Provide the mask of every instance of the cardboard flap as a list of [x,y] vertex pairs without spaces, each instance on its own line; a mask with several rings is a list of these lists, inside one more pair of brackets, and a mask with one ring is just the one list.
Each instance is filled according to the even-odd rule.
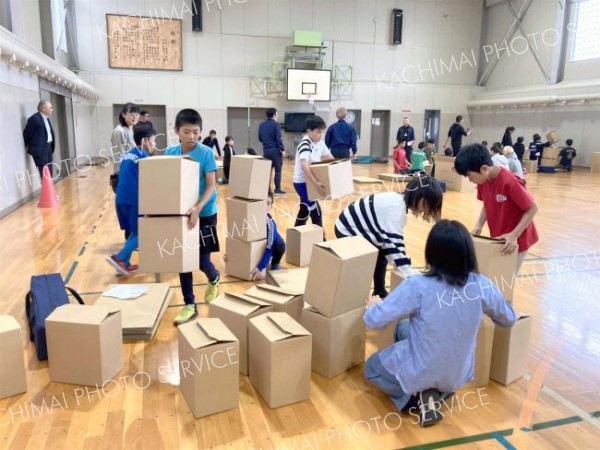
[[197,336],[197,340],[191,344],[196,348],[200,348],[219,343],[226,342],[237,342],[238,340],[224,324],[219,318],[205,318],[196,321],[197,328],[200,332]]
[[290,228],[289,227],[289,231],[297,232],[303,234],[301,233],[306,233],[314,231],[318,231],[323,232],[323,228],[321,226],[313,224],[309,224],[305,225],[301,225],[296,227]]
[[266,160],[266,159],[259,155],[233,155],[231,159],[236,158],[252,159],[259,160]]
[[275,287],[265,284],[254,286],[245,292],[245,295],[267,301],[271,303],[274,303],[283,305],[292,300],[295,296],[288,293],[282,292],[281,288]]
[[329,161],[324,161],[314,162],[309,165],[311,166],[319,166],[334,165],[342,163],[348,161],[347,159],[335,159],[337,160]]
[[159,156],[153,156],[150,158],[143,158],[139,160],[140,163],[147,164],[145,163],[161,160],[165,160],[184,159],[184,160],[193,162],[198,163],[195,159],[190,156],[186,155],[161,155]]
[[312,335],[290,316],[286,313],[267,313],[266,316],[269,322],[272,326],[265,329],[263,331],[268,338],[272,341],[277,341],[296,336],[308,336]]
[[349,259],[371,253],[375,253],[379,250],[361,236],[353,236],[314,244],[335,254],[342,259]]
[[101,306],[93,305],[65,304],[55,309],[46,320],[91,325],[99,325],[110,316],[117,313],[108,308]]
[[473,240],[478,240],[487,241],[493,243],[504,244],[506,240],[502,239],[498,239],[480,235],[474,235],[472,236]]
[[308,268],[303,268],[299,269],[285,269],[274,271],[268,271],[267,281],[270,277],[278,287],[293,295],[302,295],[305,291],[308,274]]
[[8,315],[0,315],[0,333],[3,332],[15,330],[17,329],[20,330],[20,325],[16,319],[12,316]]
[[272,306],[267,302],[265,302],[258,299],[235,293],[226,293],[219,299],[212,302],[217,306],[221,306],[236,313],[244,315],[248,315],[258,310],[262,307]]
[[311,305],[305,302],[304,301],[303,309],[310,312],[320,314],[318,310],[316,309]]

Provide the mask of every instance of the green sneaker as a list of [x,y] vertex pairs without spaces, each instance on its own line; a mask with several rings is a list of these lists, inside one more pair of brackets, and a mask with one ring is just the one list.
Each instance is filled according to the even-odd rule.
[[218,287],[220,282],[220,277],[217,277],[216,281],[212,282],[209,282],[205,294],[205,301],[208,303],[212,302],[218,295],[219,291]]
[[179,314],[174,320],[174,324],[175,326],[183,324],[197,317],[198,313],[195,305],[186,304],[182,310]]

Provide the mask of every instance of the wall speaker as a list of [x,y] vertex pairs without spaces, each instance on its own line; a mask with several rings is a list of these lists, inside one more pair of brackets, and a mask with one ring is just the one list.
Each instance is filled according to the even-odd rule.
[[392,44],[396,45],[402,43],[402,36],[403,14],[403,10],[399,9],[393,9],[392,18]]
[[192,30],[196,32],[202,32],[202,12],[201,8],[202,0],[192,0]]

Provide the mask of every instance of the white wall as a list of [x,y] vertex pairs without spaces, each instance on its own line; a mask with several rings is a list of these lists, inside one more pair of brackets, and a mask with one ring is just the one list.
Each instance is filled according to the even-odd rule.
[[[334,110],[341,105],[362,110],[362,132],[359,148],[367,154],[369,150],[371,109],[389,109],[393,112],[390,138],[394,137],[403,116],[410,115],[420,137],[424,109],[441,109],[443,116],[442,128],[446,129],[458,113],[466,114],[465,104],[479,89],[475,87],[477,68],[473,62],[460,61],[463,54],[474,60],[470,51],[479,47],[480,27],[483,5],[482,0],[376,0],[220,0],[221,10],[217,9],[217,1],[203,4],[204,33],[192,33],[189,0],[182,7],[182,0],[138,0],[116,1],[76,0],[77,25],[81,77],[102,92],[96,110],[98,125],[97,151],[109,146],[109,137],[114,121],[111,105],[131,101],[142,104],[164,104],[167,111],[167,125],[171,127],[177,110],[186,107],[196,107],[203,115],[205,129],[217,129],[221,136],[226,134],[226,107],[276,107],[283,111],[312,109],[306,102],[287,102],[279,95],[258,95],[251,82],[260,61],[284,61],[285,47],[291,44],[292,29],[321,30],[324,39],[331,42],[326,61],[353,66],[355,81],[345,96],[336,98],[330,103],[318,103],[318,111],[329,123],[335,119]],[[103,27],[106,13],[160,17],[183,18],[183,72],[109,69],[108,64],[108,38]],[[391,37],[391,14],[393,7],[404,10],[403,44],[398,46],[389,45]],[[441,59],[447,68],[441,70]]]

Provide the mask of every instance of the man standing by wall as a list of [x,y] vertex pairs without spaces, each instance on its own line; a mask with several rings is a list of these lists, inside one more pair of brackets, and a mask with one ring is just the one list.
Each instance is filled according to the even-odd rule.
[[412,148],[415,138],[415,132],[413,127],[409,125],[410,120],[409,117],[404,117],[402,126],[398,130],[396,140],[405,142],[405,148],[406,158],[408,162],[411,162],[411,158]]
[[354,158],[357,152],[356,139],[356,131],[346,120],[347,114],[347,110],[345,107],[341,107],[336,110],[337,123],[331,125],[327,131],[325,138],[325,144],[330,150],[332,155],[336,158],[350,159],[350,149]]
[[54,108],[49,100],[41,100],[38,105],[38,112],[30,117],[23,132],[24,143],[27,148],[27,153],[33,157],[34,162],[40,173],[40,182],[42,179],[44,166],[48,166],[50,177],[53,177],[52,163],[55,146],[55,135],[50,120]]
[[275,185],[274,195],[279,196],[285,195],[285,193],[281,188],[282,158],[285,150],[284,147],[280,127],[277,121],[278,116],[276,108],[270,108],[265,111],[267,119],[260,124],[258,132],[258,137],[263,146],[263,156],[267,159],[271,160],[275,173],[274,181]]
[[146,128],[151,130],[155,128],[154,127],[152,123],[149,119],[149,112],[146,110],[141,110],[140,113],[139,120],[135,126],[134,127],[134,128],[137,132],[138,129]]

